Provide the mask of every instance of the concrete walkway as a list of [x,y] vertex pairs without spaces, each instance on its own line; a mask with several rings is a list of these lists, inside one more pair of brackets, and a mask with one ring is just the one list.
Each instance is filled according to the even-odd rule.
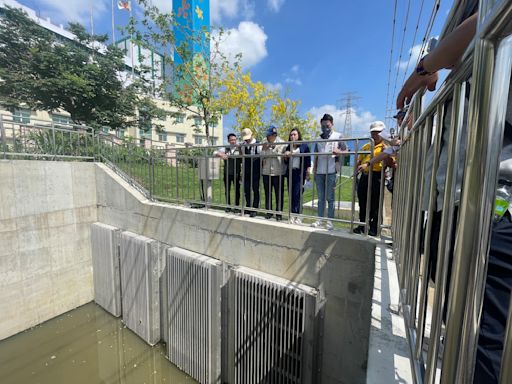
[[399,295],[398,280],[395,261],[390,259],[392,255],[391,249],[383,244],[376,247],[374,287],[372,309],[372,318],[370,336],[370,344],[368,358],[367,384],[396,383],[413,383],[407,342],[403,317],[389,312],[389,304],[397,304]]

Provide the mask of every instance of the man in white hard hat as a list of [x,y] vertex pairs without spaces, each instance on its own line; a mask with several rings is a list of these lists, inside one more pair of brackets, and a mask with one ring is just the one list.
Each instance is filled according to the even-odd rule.
[[[357,192],[359,205],[359,220],[364,223],[366,219],[366,212],[368,197],[368,186],[370,174],[370,169],[372,170],[371,175],[370,207],[369,216],[369,227],[368,234],[376,237],[378,229],[378,218],[380,190],[382,163],[380,162],[371,163],[370,160],[382,152],[385,146],[381,133],[385,128],[385,124],[381,121],[376,121],[370,124],[370,131],[371,137],[374,143],[373,153],[363,154],[359,155],[357,166],[358,170],[361,174],[358,184]],[[364,233],[365,227],[362,224],[354,229],[354,233]],[[361,149],[361,151],[371,151],[371,143],[366,143]]]

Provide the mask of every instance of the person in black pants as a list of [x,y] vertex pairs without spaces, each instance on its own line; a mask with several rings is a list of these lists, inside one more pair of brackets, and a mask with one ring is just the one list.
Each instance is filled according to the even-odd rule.
[[[244,192],[247,208],[259,208],[260,196],[259,189],[261,170],[261,159],[259,158],[260,148],[258,145],[253,145],[258,143],[254,137],[251,130],[247,128],[242,130],[242,138],[245,144],[253,144],[251,145],[243,145],[242,148],[243,154],[245,155],[243,163],[243,175],[244,179],[243,183],[244,187]],[[256,217],[256,212],[251,210],[247,210],[251,217]]]
[[498,383],[507,322],[512,285],[512,224],[511,215],[508,210],[499,222],[493,223],[489,253],[487,277],[485,287],[480,325],[480,329],[475,366],[474,384],[485,383]]
[[[357,192],[359,207],[359,216],[360,222],[365,222],[366,218],[366,211],[368,195],[369,169],[371,164],[372,174],[372,179],[370,195],[369,229],[368,234],[376,237],[378,228],[378,219],[380,195],[380,190],[382,163],[380,162],[371,163],[371,159],[382,153],[385,148],[384,141],[380,135],[385,127],[384,123],[380,121],[376,121],[370,125],[370,130],[371,136],[374,142],[373,155],[367,154],[360,155],[358,161],[358,170],[361,174],[357,187]],[[361,225],[353,229],[355,233],[364,233],[364,226]],[[370,151],[371,147],[370,142],[361,147],[361,151]]]
[[[301,200],[304,183],[310,179],[311,167],[311,156],[299,156],[297,155],[311,152],[307,143],[302,143],[302,136],[299,130],[295,128],[290,131],[288,141],[295,143],[287,146],[285,150],[285,162],[288,166],[288,173],[287,171],[289,190],[289,194],[291,202],[291,213],[298,214],[302,213]],[[292,216],[290,222],[300,224],[301,222],[301,218]]]
[[228,206],[225,212],[231,212],[231,185],[234,184],[235,194],[235,201],[236,207],[240,205],[241,172],[241,167],[242,161],[241,156],[240,147],[237,143],[237,136],[233,133],[229,133],[227,138],[229,146],[221,149],[215,153],[216,156],[222,158],[224,161],[224,179],[226,202]]

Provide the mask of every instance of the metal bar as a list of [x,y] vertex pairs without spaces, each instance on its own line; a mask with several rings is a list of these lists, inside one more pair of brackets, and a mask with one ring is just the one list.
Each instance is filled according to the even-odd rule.
[[[496,185],[496,175],[498,151],[494,151],[494,160],[487,157],[490,144],[497,148],[501,146],[501,135],[496,135],[504,127],[489,126],[490,98],[491,88],[487,85],[492,83],[495,62],[494,47],[490,41],[480,40],[476,42],[475,50],[472,85],[470,99],[469,126],[476,128],[470,130],[465,169],[465,177],[461,200],[460,219],[463,224],[457,230],[450,296],[452,300],[449,307],[446,344],[441,383],[455,383],[465,379],[467,372],[463,367],[465,363],[460,361],[462,346],[474,345],[474,341],[469,342],[469,338],[477,339],[473,329],[468,329],[466,313],[468,309],[466,300],[469,292],[474,292],[476,282],[470,278],[471,265],[476,265],[479,259],[487,255],[482,249],[488,249],[488,237],[492,203],[494,192],[488,190]],[[485,173],[494,166],[492,176]]]
[[[488,55],[484,60],[480,55],[474,60],[481,64],[476,80],[482,82],[477,84],[472,95],[480,107],[478,113],[470,114],[470,126],[477,122],[477,128],[485,132],[477,132],[471,135],[467,154],[472,155],[474,150],[478,155],[473,164],[466,162],[465,174],[472,178],[464,182],[464,189],[461,201],[461,210],[464,209],[462,203],[474,204],[478,202],[476,215],[470,223],[474,232],[478,231],[479,244],[473,250],[473,262],[469,263],[470,267],[468,293],[472,299],[467,298],[464,326],[461,341],[461,364],[457,373],[466,379],[472,379],[475,359],[481,309],[485,282],[490,241],[490,231],[497,181],[500,151],[495,151],[502,146],[512,63],[512,34],[500,43],[495,60],[493,60],[494,46],[491,42],[482,42],[482,55]],[[480,188],[476,194],[470,192],[469,187],[475,185],[475,179],[479,172],[481,177]],[[480,163],[479,169],[468,175],[468,167]],[[461,243],[461,247],[467,246]],[[489,88],[488,83],[493,85]],[[477,68],[475,62],[475,73]]]
[[[424,253],[422,258],[420,270],[422,271],[423,275],[421,283],[419,296],[418,327],[417,325],[418,333],[415,352],[413,358],[418,359],[422,359],[422,354],[423,338],[426,321],[426,316],[427,298],[429,277],[428,272],[428,268],[430,249],[427,256],[427,246],[431,248],[426,239],[431,237],[431,222],[429,228],[428,224],[425,228],[424,241]],[[424,152],[422,166],[422,174],[425,175],[426,157],[427,148],[431,145],[432,135],[433,119],[431,118],[426,121],[426,126],[422,133],[423,139],[422,151]],[[422,196],[425,192],[423,183],[422,182],[420,196]],[[423,214],[421,214],[419,220],[421,220],[421,224],[423,224]],[[420,227],[420,231],[424,230]],[[419,250],[419,246],[415,249]],[[420,203],[420,210],[422,208]]]

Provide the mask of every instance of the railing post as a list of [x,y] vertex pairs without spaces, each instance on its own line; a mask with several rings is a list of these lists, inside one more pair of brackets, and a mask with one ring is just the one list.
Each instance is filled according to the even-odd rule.
[[7,144],[6,139],[5,128],[3,122],[3,116],[4,115],[0,114],[0,139],[2,146],[3,158],[6,159]]

